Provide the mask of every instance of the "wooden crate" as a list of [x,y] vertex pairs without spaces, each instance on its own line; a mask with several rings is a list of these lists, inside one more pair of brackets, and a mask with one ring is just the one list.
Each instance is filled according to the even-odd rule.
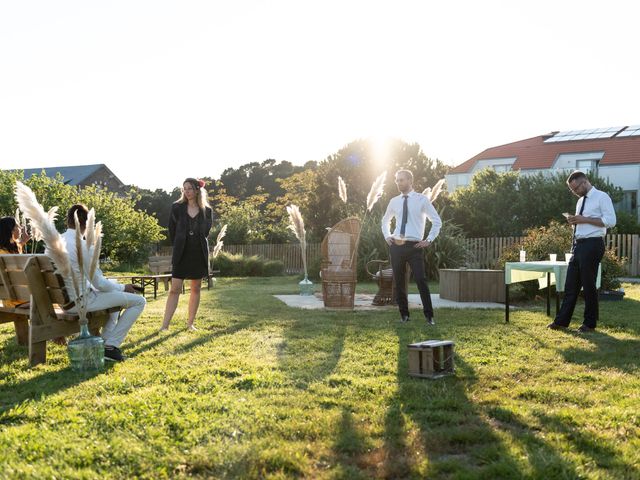
[[422,378],[439,378],[443,376],[454,374],[454,342],[446,340],[442,341],[436,340],[429,340],[408,345],[408,355],[409,375]]
[[505,303],[505,294],[504,271],[500,270],[470,269],[439,269],[439,275],[440,279],[439,290],[440,298],[460,302],[494,302]]

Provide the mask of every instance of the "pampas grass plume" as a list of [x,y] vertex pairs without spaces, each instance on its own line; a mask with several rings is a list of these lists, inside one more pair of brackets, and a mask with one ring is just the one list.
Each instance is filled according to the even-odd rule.
[[224,244],[223,241],[222,241],[226,234],[227,228],[227,224],[225,224],[221,229],[216,239],[216,244],[214,247],[213,254],[212,254],[214,259],[218,256]]
[[433,189],[430,195],[430,201],[433,203],[438,197],[442,190],[443,185],[444,185],[445,180],[444,178],[439,180],[433,188]]
[[382,195],[384,191],[384,187],[386,175],[386,170],[383,173],[379,175],[373,183],[369,193],[367,196],[367,210],[370,211],[373,207],[377,201]]
[[290,218],[290,225],[287,227],[292,230],[300,242],[304,269],[306,278],[307,274],[306,253],[306,234],[303,219],[298,206],[293,204],[286,207],[288,213]]
[[72,271],[65,244],[61,236],[55,227],[52,217],[55,218],[55,210],[46,213],[37,200],[33,192],[29,187],[18,181],[15,188],[16,199],[20,209],[40,234],[50,253],[49,253],[54,263],[57,270],[64,278],[72,278]]
[[338,184],[339,196],[342,201],[346,204],[347,202],[347,190],[346,185],[344,181],[341,176],[338,176]]

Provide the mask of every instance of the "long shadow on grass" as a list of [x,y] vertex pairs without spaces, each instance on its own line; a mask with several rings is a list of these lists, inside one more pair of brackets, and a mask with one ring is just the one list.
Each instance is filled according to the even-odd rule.
[[334,371],[342,355],[344,346],[346,327],[344,318],[340,318],[335,314],[322,313],[312,315],[301,313],[289,324],[285,327],[283,340],[278,349],[278,360],[282,371],[293,380],[299,388],[304,388],[311,382],[324,379]]
[[[456,353],[456,375],[433,380],[413,378],[408,375],[407,344],[415,342],[414,331],[398,328],[397,392],[389,402],[385,421],[384,454],[377,455],[384,460],[382,470],[377,469],[375,476],[386,478],[417,478],[423,475],[429,478],[521,478],[529,474],[522,471],[528,468],[515,458],[496,430],[496,426],[486,419],[488,415],[484,408],[469,398],[468,393],[478,380],[474,369],[464,361],[460,354]],[[574,478],[578,475],[573,466],[565,462],[550,445],[538,438],[535,444],[547,453],[546,464],[529,461],[535,473],[534,478],[551,478],[546,472],[560,470],[567,473],[567,478]],[[518,429],[525,431],[529,428],[521,421]]]
[[629,373],[633,373],[637,372],[640,365],[640,358],[638,354],[640,351],[640,340],[632,339],[618,339],[607,334],[599,330],[586,334],[573,334],[589,341],[596,347],[595,350],[576,347],[572,347],[560,352],[567,362],[582,364],[587,365],[593,368],[614,368]]
[[[521,468],[511,456],[491,426],[482,419],[480,411],[466,393],[477,380],[475,372],[460,356],[456,356],[456,376],[442,378],[433,380],[408,377],[407,345],[414,340],[410,331],[399,330],[398,368],[397,375],[398,387],[397,394],[390,401],[386,417],[384,478],[415,477],[424,473],[428,478],[442,476],[474,476],[490,478],[519,478]],[[428,462],[424,464],[422,455],[426,455]]]
[[266,312],[272,315],[271,309],[264,305],[269,302],[278,302],[273,305],[278,305],[279,301],[269,297],[260,292],[252,296],[248,296],[246,287],[237,289],[231,288],[233,285],[242,282],[234,281],[216,291],[216,300],[215,305],[208,307],[201,305],[201,312],[203,307],[214,309],[216,313],[227,319],[227,325],[222,328],[215,324],[207,326],[199,325],[200,331],[194,334],[196,338],[186,343],[178,345],[174,348],[174,353],[184,353],[226,335],[231,335],[239,331],[259,325],[267,320]]
[[305,388],[309,382],[326,377],[332,373],[341,357],[344,344],[345,330],[345,322],[341,317],[345,313],[311,312],[301,309],[294,309],[287,307],[264,290],[259,290],[253,297],[247,298],[247,289],[234,289],[228,287],[217,291],[216,312],[228,318],[235,319],[229,325],[221,329],[214,327],[210,332],[198,333],[193,340],[175,347],[175,353],[183,353],[226,335],[232,335],[239,331],[258,327],[276,317],[279,323],[284,323],[283,334],[284,338],[278,349],[278,358],[282,371],[293,380],[301,388]]
[[[628,298],[625,298],[621,301],[599,301],[599,326],[619,329],[640,335],[640,323],[637,312],[640,311],[640,301]],[[574,317],[574,321],[579,320]]]
[[140,339],[130,342],[130,345],[136,348],[131,349],[130,347],[126,352],[128,356],[133,357],[143,352],[150,350],[187,330],[185,326],[170,333],[156,331]]
[[640,478],[640,470],[637,465],[630,464],[625,462],[620,459],[620,455],[613,446],[608,445],[606,440],[598,436],[594,433],[588,431],[568,418],[557,415],[548,415],[544,413],[536,413],[540,423],[550,430],[562,434],[568,443],[578,452],[593,459],[593,463],[605,470],[612,469],[616,472],[624,472],[624,478]]
[[540,427],[534,428],[518,415],[511,411],[502,407],[495,406],[486,408],[486,415],[491,418],[494,428],[501,430],[508,435],[513,443],[519,445],[526,454],[532,473],[526,475],[535,478],[546,479],[557,478],[578,478],[575,465],[564,458],[557,452],[555,448],[543,440],[536,433]]
[[[3,380],[0,390],[0,430],[5,426],[22,422],[23,416],[20,405],[29,401],[40,401],[51,395],[75,386],[105,372],[103,371],[77,373],[69,368],[60,370],[49,371],[25,380]],[[24,361],[25,368],[28,368],[25,358],[28,353],[26,348],[15,345],[15,338],[8,338],[0,348],[0,363],[6,366],[20,360]],[[28,373],[37,372],[36,368]],[[22,366],[14,368],[22,370]]]

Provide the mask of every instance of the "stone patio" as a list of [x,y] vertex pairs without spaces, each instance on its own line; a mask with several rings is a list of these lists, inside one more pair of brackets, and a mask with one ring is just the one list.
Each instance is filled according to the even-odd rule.
[[[431,298],[434,309],[442,308],[477,309],[505,309],[504,304],[487,302],[457,302],[440,298],[439,294],[431,294]],[[313,296],[289,295],[273,295],[277,298],[289,306],[294,308],[309,309],[324,309],[324,306],[321,294],[317,293]],[[396,306],[377,306],[371,305],[375,294],[356,294],[354,303],[356,310],[398,309]],[[409,308],[422,308],[419,294],[408,294]]]

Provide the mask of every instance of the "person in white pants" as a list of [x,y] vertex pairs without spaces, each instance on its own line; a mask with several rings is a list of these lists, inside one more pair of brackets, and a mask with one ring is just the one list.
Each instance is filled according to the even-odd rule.
[[[121,311],[112,313],[103,330],[102,335],[105,345],[105,360],[112,361],[122,361],[126,358],[122,353],[120,347],[132,325],[141,314],[146,304],[146,300],[142,295],[136,294],[132,284],[123,285],[103,277],[102,271],[98,268],[91,282],[87,282],[87,288],[89,297],[87,311],[91,312],[119,306]],[[87,206],[76,204],[71,207],[67,213],[67,230],[62,234],[69,256],[70,263],[77,278],[81,279],[76,247],[76,238],[74,214],[77,214],[80,226],[83,234],[86,227],[88,212]],[[76,299],[72,278],[64,278],[71,302]],[[77,307],[73,306],[68,312],[77,313]]]

